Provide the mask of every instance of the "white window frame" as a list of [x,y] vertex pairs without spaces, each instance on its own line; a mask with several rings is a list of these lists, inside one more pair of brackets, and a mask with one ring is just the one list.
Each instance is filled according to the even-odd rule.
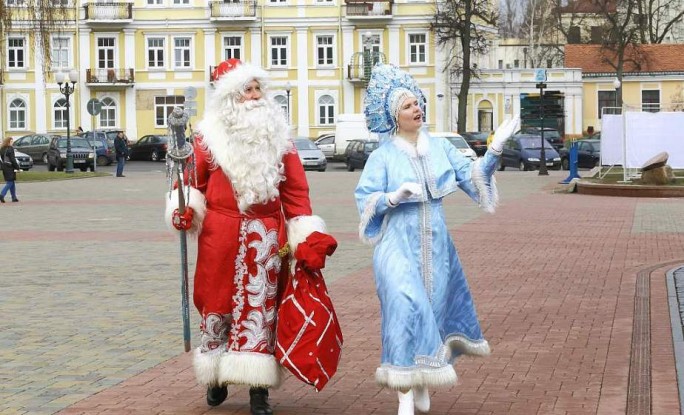
[[9,6],[18,6],[25,7],[26,5],[26,0],[7,0],[6,5]]
[[283,93],[278,93],[273,96],[274,101],[278,107],[280,107],[283,113],[287,120],[287,121],[291,121],[288,119],[290,118],[290,114],[288,114],[288,100],[287,93],[285,92]]
[[172,7],[190,7],[190,0],[172,0],[171,8]]
[[[26,96],[15,94],[7,98],[7,109],[8,131],[22,131],[27,130],[27,126],[30,125],[29,114],[29,104],[28,97]],[[24,113],[24,118],[23,125],[19,125],[13,126],[12,118],[11,114],[14,112],[20,112],[20,111]],[[21,110],[13,109],[12,104],[15,100],[20,100],[24,105]]]
[[[653,86],[641,85],[640,95],[640,99],[642,111],[653,112],[658,112],[663,111],[663,94],[661,88],[658,86]],[[643,103],[643,95],[644,91],[650,91],[648,92],[657,91],[658,93],[658,104],[650,103]]]
[[[319,68],[331,68],[336,66],[336,58],[337,54],[336,45],[336,37],[334,33],[323,32],[321,33],[315,33],[315,66]],[[319,54],[323,48],[324,52],[329,50],[331,55],[331,62],[320,63],[321,56]],[[321,45],[320,42],[321,38],[331,38],[331,44],[325,44]],[[323,58],[327,60],[327,56]]]
[[163,7],[164,5],[164,0],[146,0],[145,6],[148,7]]
[[[149,70],[165,70],[168,64],[167,47],[168,41],[167,36],[163,35],[150,35],[145,37],[145,67]],[[155,46],[154,49],[156,51],[161,50],[163,55],[162,61],[162,65],[158,66],[150,66],[149,53],[151,49],[149,43],[152,40],[162,40],[164,44],[160,47]]]
[[[52,68],[58,70],[65,70],[73,68],[72,40],[71,36],[57,35],[51,36],[51,42],[50,49],[51,47]],[[60,61],[59,59],[55,59],[55,55],[58,51],[61,54],[65,55],[66,62]],[[55,48],[60,41],[66,41],[66,47],[60,47],[57,51]]]
[[[372,31],[368,31],[372,37],[378,39],[378,43],[374,43],[372,46],[371,51],[376,51],[382,54],[383,48],[383,40],[382,31],[374,31],[370,30]],[[365,44],[364,42],[366,38],[365,32],[359,34],[359,41],[360,49],[363,53],[365,50]]]
[[[193,64],[194,60],[193,43],[194,45],[193,37],[189,35],[176,35],[171,37],[171,42],[169,42],[173,50],[173,58],[172,65],[173,69],[186,70],[192,70],[194,65]],[[176,55],[178,51],[187,51],[188,59],[187,66],[177,64],[177,59]],[[179,39],[188,40],[188,47],[177,47],[175,41]]]
[[[291,45],[291,38],[290,34],[282,34],[274,33],[268,35],[268,56],[269,68],[280,69],[289,68],[292,62]],[[285,60],[285,64],[273,64],[273,52],[274,47],[272,43],[274,38],[284,38],[286,43],[284,46],[286,56]],[[277,45],[278,49],[282,49],[284,47],[281,45]]]
[[[315,112],[315,126],[320,127],[327,127],[334,126],[337,120],[337,117],[339,113],[339,107],[340,103],[339,98],[338,91],[328,90],[319,90],[314,92]],[[332,123],[321,123],[320,114],[320,110],[321,106],[319,104],[320,99],[325,96],[330,96],[333,101],[332,105],[333,109],[333,118]]]
[[[245,40],[243,34],[233,33],[225,33],[222,37],[221,43],[222,47],[222,59],[224,60],[228,59],[227,52],[228,49],[239,52],[239,59],[245,59],[244,52],[244,48]],[[227,46],[225,42],[230,38],[239,39],[239,46],[228,45]],[[236,56],[230,56],[234,58]]]
[[[411,31],[406,33],[406,58],[408,66],[423,66],[427,65],[430,60],[429,53],[429,47],[430,40],[428,31]],[[424,61],[412,61],[411,50],[414,45],[419,48],[421,44],[424,48]],[[425,43],[411,43],[411,36],[415,36],[420,35],[425,36]],[[418,56],[420,51],[417,51]]]
[[[119,105],[116,99],[110,96],[100,97],[99,99],[102,104],[101,111],[98,115],[97,125],[101,128],[110,128],[117,127],[118,123]],[[113,112],[113,116],[111,117],[112,123],[103,123],[103,117],[108,111]],[[105,105],[106,100],[110,100],[113,105]],[[108,115],[104,120],[109,120],[110,118]]]
[[[179,106],[184,107],[184,95],[165,95],[161,96],[154,96],[154,122],[156,128],[167,128],[167,119],[174,107]],[[157,112],[160,107],[165,109],[165,115],[163,118],[163,124],[158,124],[157,119]],[[161,104],[158,104],[157,98],[164,98],[165,102]],[[172,97],[176,98],[174,103],[166,102]],[[182,99],[183,103],[179,105],[178,101]]]
[[[29,56],[28,58],[29,51],[27,45],[28,40],[26,36],[9,36],[7,40],[6,49],[6,60],[7,64],[5,65],[8,70],[20,70],[28,68],[28,64]],[[22,40],[22,44],[21,48],[12,48],[12,50],[17,51],[22,51],[23,55],[23,59],[22,66],[9,66],[10,62],[10,46],[9,44],[10,40],[18,40]]]
[[266,5],[271,6],[286,6],[289,4],[289,0],[265,0],[268,4]]
[[[118,40],[116,34],[98,34],[95,38],[95,65],[97,69],[114,69],[118,67]],[[99,54],[100,50],[112,50],[112,67],[100,67],[99,64],[100,63]],[[109,46],[100,47],[99,43],[101,39],[113,39],[113,44],[110,48]]]
[[[67,126],[67,102],[65,96],[55,95],[52,104],[52,128],[55,130],[66,130]],[[57,119],[57,115],[59,112],[61,115],[61,121],[58,125]],[[63,102],[63,106],[58,106],[59,102]],[[71,110],[69,113],[69,118],[71,118]],[[72,120],[69,120],[70,125]]]

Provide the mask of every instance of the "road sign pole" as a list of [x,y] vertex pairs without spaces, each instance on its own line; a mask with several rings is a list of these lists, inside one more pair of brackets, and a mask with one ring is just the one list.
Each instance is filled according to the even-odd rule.
[[548,175],[548,170],[546,166],[545,144],[544,133],[544,88],[546,87],[546,83],[540,82],[535,86],[539,88],[540,98],[539,104],[540,122],[540,127],[541,145],[539,167],[539,175]]

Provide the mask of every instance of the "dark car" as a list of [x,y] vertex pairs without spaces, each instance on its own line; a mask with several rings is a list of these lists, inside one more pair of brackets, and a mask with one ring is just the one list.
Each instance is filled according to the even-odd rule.
[[[70,138],[71,143],[71,153],[73,156],[73,167],[85,171],[90,168],[92,171],[94,162],[94,154],[90,142],[84,138],[79,137]],[[66,167],[67,161],[67,137],[56,136],[52,138],[47,154],[47,162],[48,170],[52,171],[56,170],[61,171]]]
[[41,162],[47,164],[47,154],[51,141],[53,137],[62,137],[58,135],[46,134],[31,134],[15,139],[13,146],[16,149],[30,156],[36,162]]
[[374,150],[378,148],[379,143],[378,141],[360,140],[350,140],[345,151],[345,161],[348,171],[353,171],[357,168],[363,169],[369,156]]
[[477,156],[482,156],[486,153],[487,147],[487,139],[490,133],[488,132],[465,132],[460,134],[466,141],[470,147],[474,150]]
[[32,168],[34,164],[33,159],[29,155],[19,151],[15,149],[15,158],[21,170],[27,171],[31,169]]
[[77,137],[81,138],[85,138],[90,142],[91,147],[95,147],[97,157],[96,158],[97,165],[101,166],[105,166],[110,165],[115,161],[115,152],[113,146],[111,146],[105,137],[93,134],[90,132],[79,134]]
[[[594,168],[600,161],[600,140],[596,139],[581,139],[576,141],[578,148],[578,168]],[[569,170],[570,163],[569,160],[569,149],[564,147],[559,152],[561,159],[561,165],[564,170]]]
[[[563,147],[563,138],[557,129],[546,127],[543,129],[544,135],[544,139],[546,140],[557,150]],[[541,131],[542,131],[540,127],[528,127],[522,129],[514,135],[529,135],[536,136],[541,138]]]
[[146,135],[142,137],[135,143],[129,146],[129,156],[131,160],[145,160],[158,161],[165,160],[168,148],[168,137],[164,135]]
[[[508,140],[504,145],[499,169],[503,170],[507,167],[512,167],[517,168],[522,171],[533,170],[540,168],[541,148],[541,144],[539,136],[527,135],[517,135]],[[561,166],[561,158],[557,152],[548,141],[544,140],[544,147],[546,162],[546,166],[555,170],[560,170]]]

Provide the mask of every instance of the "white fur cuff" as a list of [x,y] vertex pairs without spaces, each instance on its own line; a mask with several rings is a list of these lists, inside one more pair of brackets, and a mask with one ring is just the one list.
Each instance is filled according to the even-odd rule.
[[[186,205],[194,210],[192,226],[188,232],[191,236],[197,236],[201,231],[201,225],[206,214],[206,198],[200,191],[193,187],[189,187],[189,195],[186,200]],[[165,221],[168,228],[174,231],[176,230],[172,223],[173,211],[178,208],[179,204],[178,197],[178,189],[175,189],[167,194],[166,208],[165,213]]]
[[202,353],[199,346],[195,351],[193,358],[193,364],[197,382],[202,385],[213,386],[219,385],[219,366],[223,348],[222,347]]
[[238,384],[263,387],[277,387],[280,385],[282,376],[282,369],[273,355],[251,352],[237,352],[229,351],[221,355],[221,359],[219,367],[219,380],[220,384]]
[[297,246],[302,242],[312,233],[316,231],[327,234],[327,228],[324,221],[321,217],[314,215],[309,216],[300,216],[293,218],[287,222],[287,230],[288,242],[292,255],[296,250]]

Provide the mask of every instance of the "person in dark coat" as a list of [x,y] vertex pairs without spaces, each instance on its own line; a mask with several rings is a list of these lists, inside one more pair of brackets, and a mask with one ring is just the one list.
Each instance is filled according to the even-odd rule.
[[15,183],[16,177],[16,172],[21,170],[16,160],[15,154],[13,146],[14,138],[10,137],[6,137],[2,142],[0,149],[0,159],[2,162],[2,171],[4,179],[6,183],[1,192],[0,193],[0,203],[6,203],[4,198],[8,191],[10,192],[12,198],[12,202],[17,202],[19,201],[16,195],[16,187]]
[[119,131],[116,136],[114,143],[116,154],[117,164],[116,173],[116,177],[126,177],[123,175],[123,171],[126,159],[127,159],[129,150],[128,151],[127,141],[122,131]]

